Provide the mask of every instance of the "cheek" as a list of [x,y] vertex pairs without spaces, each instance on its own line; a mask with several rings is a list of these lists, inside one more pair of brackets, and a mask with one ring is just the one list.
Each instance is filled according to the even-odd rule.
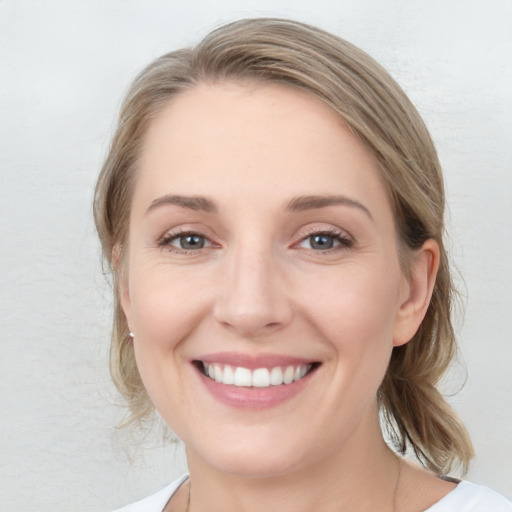
[[[372,344],[386,340],[392,343],[392,337],[394,322],[397,311],[399,292],[398,279],[388,278],[385,270],[381,273],[368,271],[364,268],[358,268],[336,275],[326,276],[322,279],[317,279],[315,286],[303,290],[303,303],[308,311],[312,321],[320,328],[327,330],[331,334],[330,338],[340,344],[340,348],[348,347],[353,344],[361,348],[363,343]],[[390,270],[388,274],[394,272]]]
[[[333,379],[337,380],[339,389],[351,388],[351,392],[346,394],[364,402],[373,398],[381,383],[387,368],[393,346],[393,334],[398,301],[398,279],[389,279],[389,273],[377,274],[360,270],[340,275],[337,279],[320,282],[304,296],[308,318],[319,334],[319,339],[329,346],[336,361]],[[340,400],[340,396],[332,396],[332,400]]]
[[179,410],[184,394],[181,389],[184,366],[187,360],[186,343],[184,343],[197,327],[204,310],[201,294],[193,293],[194,287],[190,280],[183,281],[161,267],[157,268],[147,268],[141,266],[130,276],[130,296],[132,320],[132,328],[135,334],[134,345],[135,356],[140,375],[147,391],[153,403],[167,421],[174,417],[174,411]]
[[155,268],[140,268],[130,276],[130,297],[132,317],[132,327],[137,336],[158,347],[164,349],[178,344],[193,328],[197,321],[204,313],[207,301],[206,294],[197,289],[201,282],[201,276],[191,277],[189,272],[186,279],[178,272],[170,272],[164,265]]

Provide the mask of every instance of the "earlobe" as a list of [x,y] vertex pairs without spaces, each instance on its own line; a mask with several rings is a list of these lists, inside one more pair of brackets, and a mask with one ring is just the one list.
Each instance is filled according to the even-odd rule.
[[428,239],[419,250],[415,251],[410,269],[409,276],[405,278],[407,281],[401,301],[395,324],[395,329],[393,341],[393,346],[400,346],[410,341],[417,331],[427,311],[432,296],[440,261],[440,252],[438,243],[432,239]]

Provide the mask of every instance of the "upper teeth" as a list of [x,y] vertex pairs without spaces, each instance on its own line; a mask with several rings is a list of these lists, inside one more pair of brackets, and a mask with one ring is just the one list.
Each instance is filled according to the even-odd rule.
[[214,363],[203,363],[204,373],[217,382],[228,385],[233,385],[242,387],[268,387],[272,385],[276,385],[289,384],[302,378],[306,375],[311,368],[311,365],[285,366],[287,367],[260,368],[253,370],[242,367],[235,367],[228,365],[221,365]]

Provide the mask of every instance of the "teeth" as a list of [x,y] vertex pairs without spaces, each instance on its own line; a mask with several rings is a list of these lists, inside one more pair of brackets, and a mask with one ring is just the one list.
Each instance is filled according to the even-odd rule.
[[289,384],[293,382],[295,371],[294,367],[290,366],[286,367],[283,377],[283,381],[285,384]]
[[[252,375],[250,370],[242,367],[236,367],[234,374],[234,385],[236,386],[243,387],[241,386],[250,387],[252,384]],[[220,369],[219,365],[214,365],[215,367]]]
[[233,385],[234,383],[234,372],[232,367],[227,365],[224,368],[222,381],[224,384]]
[[219,383],[241,387],[257,387],[262,388],[284,384],[288,385],[303,378],[311,369],[311,365],[304,365],[267,368],[259,368],[252,371],[243,367],[233,367],[229,365],[223,365],[212,363],[203,363],[204,374]]
[[268,369],[264,368],[261,368],[254,371],[252,375],[252,387],[270,387],[270,373]]
[[270,383],[273,385],[281,385],[283,382],[283,372],[281,368],[282,367],[274,367],[270,372]]

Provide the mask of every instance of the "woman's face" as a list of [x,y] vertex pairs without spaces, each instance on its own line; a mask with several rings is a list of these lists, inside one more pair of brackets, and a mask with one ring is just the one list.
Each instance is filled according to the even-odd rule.
[[343,450],[373,430],[377,416],[376,393],[384,376],[393,346],[407,342],[417,327],[405,311],[411,289],[399,266],[393,214],[374,159],[331,110],[307,94],[277,85],[227,83],[214,85],[200,85],[173,100],[150,125],[143,147],[133,197],[129,234],[129,247],[120,299],[134,335],[134,347],[140,374],[151,398],[161,415],[186,445],[190,460],[217,470],[244,475],[281,474],[306,467]]

